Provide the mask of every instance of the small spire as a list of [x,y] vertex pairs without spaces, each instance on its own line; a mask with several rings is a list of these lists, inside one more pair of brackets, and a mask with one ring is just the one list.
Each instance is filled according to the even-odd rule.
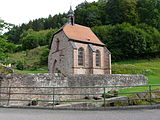
[[70,4],[70,8],[69,13],[74,14],[74,10],[73,12],[72,7]]
[[70,6],[70,10],[68,12],[68,23],[72,25],[74,25],[74,11],[72,10],[72,6]]
[[85,0],[84,3],[88,3],[87,0]]

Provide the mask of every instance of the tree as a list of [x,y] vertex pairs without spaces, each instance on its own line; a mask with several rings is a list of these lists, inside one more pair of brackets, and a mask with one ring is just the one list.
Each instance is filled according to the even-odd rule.
[[158,52],[160,44],[160,35],[159,31],[152,27],[146,26],[147,25],[142,25],[132,26],[132,25],[128,23],[124,23],[111,26],[113,25],[94,27],[92,28],[93,30],[97,35],[106,45],[111,52],[112,54],[112,60],[115,61],[119,61],[128,59],[143,58],[150,57],[151,54],[157,52]]
[[13,43],[9,43],[5,38],[1,37],[0,38],[0,60],[4,60],[8,57],[8,53],[12,53],[16,51],[16,47]]
[[32,30],[37,31],[51,29],[55,28],[54,29],[58,28],[58,29],[64,25],[67,21],[66,16],[68,16],[64,13],[62,14],[61,14],[56,15],[52,16],[50,14],[48,18],[41,18],[30,21],[28,22],[30,23],[25,24],[23,23],[22,25],[18,26],[13,26],[13,28],[6,33],[4,34],[7,36],[7,40],[13,43],[17,44],[21,44],[23,33],[29,30],[30,29],[34,29]]
[[10,31],[4,34],[5,35],[7,36],[7,40],[15,44],[20,44],[21,43],[20,38],[21,38],[21,34],[24,33],[22,32],[26,30],[22,29],[20,28],[22,27],[14,26]]
[[35,48],[39,46],[39,42],[38,41],[39,39],[38,38],[40,37],[34,34],[30,34],[28,35],[27,36],[23,38],[22,42],[22,46],[23,50],[31,49]]
[[48,59],[49,51],[51,51],[47,48],[46,47],[43,51],[43,52],[40,57],[40,64],[43,65],[47,65],[48,63]]
[[38,31],[32,31],[34,30],[30,29],[29,30],[24,32],[22,35],[22,46],[23,50],[32,49],[37,47],[40,46],[48,45],[48,47],[51,43],[51,41],[52,35],[57,31],[53,29],[47,30],[43,30],[36,32]]
[[1,35],[4,29],[10,30],[10,29],[13,25],[5,22],[5,21],[0,18],[0,35]]
[[147,53],[150,54],[157,52],[159,52],[160,50],[160,32],[155,28],[146,24],[143,23],[141,24],[136,25],[136,27],[141,29],[144,30],[148,35],[149,33],[149,37],[146,42],[147,44]]
[[4,19],[3,21],[0,17],[0,35],[1,35],[3,30],[5,26]]
[[124,22],[127,22],[133,25],[137,24],[139,22],[139,18],[137,10],[137,0],[108,0],[108,2],[106,4],[106,13],[108,14],[106,20],[107,23],[105,24],[110,24],[114,25],[116,24],[120,24]]
[[84,2],[86,3],[83,3],[77,6],[75,12],[75,18],[76,16],[75,22],[79,24],[91,27],[94,26],[102,25],[102,21],[103,22],[105,17],[104,8],[105,8],[104,6],[105,4],[101,2],[94,2],[90,3]]
[[160,29],[160,0],[138,0],[138,5],[137,3],[139,15],[140,17],[141,23],[145,23],[158,29],[159,31]]

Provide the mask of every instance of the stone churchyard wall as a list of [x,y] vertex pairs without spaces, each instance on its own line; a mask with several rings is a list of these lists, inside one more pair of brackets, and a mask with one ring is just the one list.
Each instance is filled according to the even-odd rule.
[[[10,90],[6,88],[1,88],[0,92],[3,93],[14,93],[12,92],[21,93],[28,93],[27,95],[21,94],[1,94],[0,98],[11,99],[26,99],[47,100],[51,100],[52,102],[53,96],[51,95],[45,95],[47,96],[39,95],[34,95],[34,93],[51,94],[60,94],[67,93],[71,94],[88,93],[103,93],[103,89],[96,88],[90,89],[84,88],[86,89],[76,88],[54,88],[56,89],[50,88],[33,88],[36,87],[62,87],[83,86],[128,86],[139,85],[143,85],[147,83],[147,79],[145,76],[141,75],[128,75],[116,74],[96,75],[70,75],[66,77],[60,74],[53,74],[45,73],[43,74],[8,74],[7,76],[3,76],[3,78],[0,82],[0,85],[4,87],[4,86],[9,87],[9,86],[14,87],[31,87],[29,88],[13,88]],[[55,95],[54,99],[56,100],[60,100],[77,99],[83,98],[86,96],[60,95]],[[7,99],[6,101],[1,102],[1,104],[20,105],[28,105],[30,101],[25,101],[21,102],[11,101],[8,103]],[[105,91],[107,91],[111,90],[111,88],[109,88]],[[42,104],[44,103],[40,102],[38,103]]]

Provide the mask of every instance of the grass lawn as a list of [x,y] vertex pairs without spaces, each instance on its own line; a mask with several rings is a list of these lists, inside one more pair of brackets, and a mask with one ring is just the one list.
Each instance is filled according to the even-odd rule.
[[122,62],[113,63],[112,66],[112,70],[113,74],[142,74],[146,76],[147,78],[148,76],[148,84],[160,84],[160,59],[156,58],[158,59],[146,60],[139,60],[135,61],[137,60],[132,61]]
[[[155,58],[157,59],[147,60],[137,60],[122,62],[117,62],[112,64],[113,75],[114,74],[141,74],[145,75],[148,79],[148,85],[151,85],[160,84],[160,58]],[[137,88],[133,88],[120,90],[120,92],[133,92],[144,91],[148,89],[149,88],[139,87],[135,87]],[[160,90],[160,87],[154,87],[151,89],[154,89],[159,88]]]
[[41,70],[35,71],[23,70],[24,71],[19,70],[15,70],[15,72],[20,73],[48,73],[48,70]]
[[47,66],[44,66],[42,67],[37,70],[20,70],[14,69],[16,73],[48,73],[48,69]]

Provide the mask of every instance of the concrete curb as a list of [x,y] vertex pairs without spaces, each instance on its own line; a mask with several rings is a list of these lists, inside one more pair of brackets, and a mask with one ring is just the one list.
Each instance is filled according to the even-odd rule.
[[149,109],[160,109],[160,104],[155,104],[157,105],[141,105],[131,106],[127,106],[111,107],[104,107],[106,108],[102,107],[96,107],[98,108],[94,107],[90,107],[76,108],[70,108],[68,107],[64,108],[66,107],[60,108],[58,108],[54,107],[56,108],[50,107],[36,107],[38,106],[34,107],[28,107],[24,106],[26,107],[20,106],[0,106],[0,108],[9,108],[13,109],[11,108],[18,109],[35,109],[50,110],[71,110],[86,111],[100,111],[115,110],[134,110]]

